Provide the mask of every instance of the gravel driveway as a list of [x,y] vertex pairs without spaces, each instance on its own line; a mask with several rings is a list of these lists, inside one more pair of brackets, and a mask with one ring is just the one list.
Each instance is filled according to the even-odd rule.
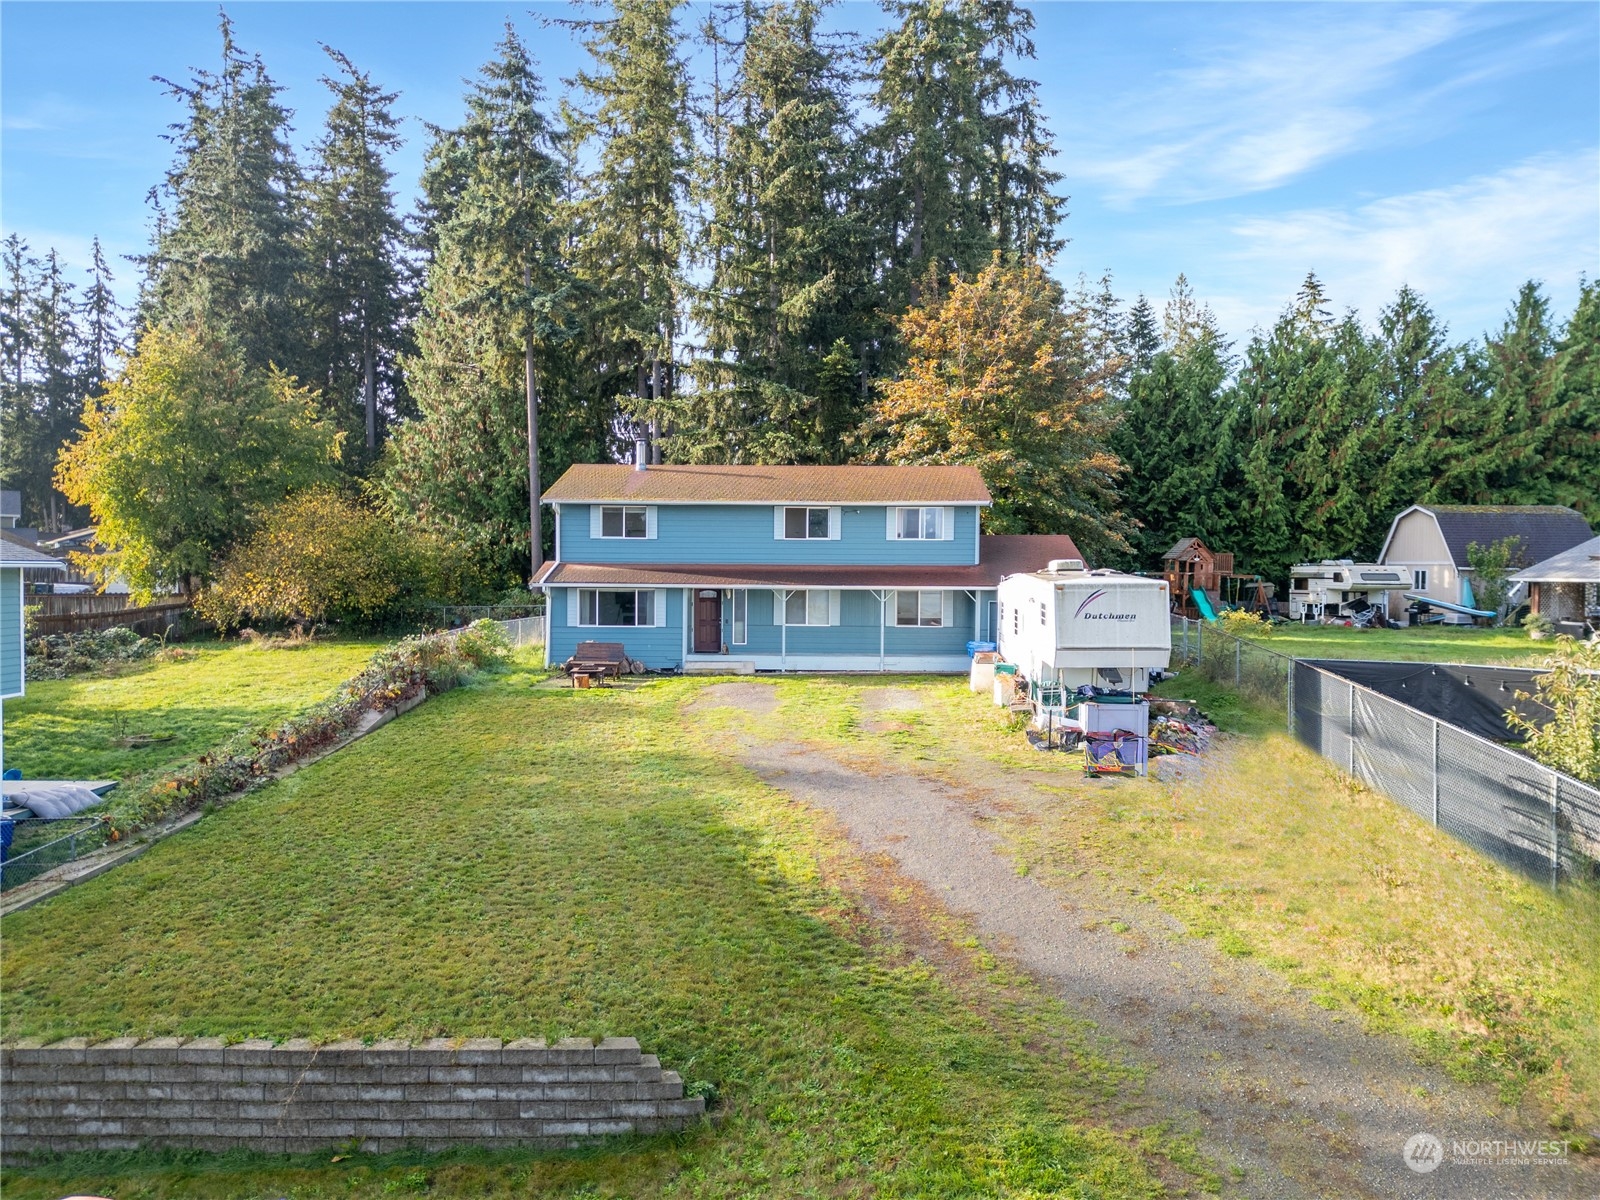
[[[991,829],[998,799],[979,788],[961,792],[914,773],[861,774],[812,746],[746,739],[741,750],[745,764],[776,789],[834,815],[864,852],[890,856],[901,871],[970,919],[991,949],[1020,963],[1065,1001],[1153,1066],[1149,1087],[1152,1120],[1184,1114],[1210,1154],[1244,1172],[1235,1190],[1251,1197],[1497,1198],[1594,1197],[1600,1193],[1600,1173],[1579,1162],[1540,1166],[1468,1165],[1451,1162],[1452,1140],[1539,1139],[1543,1130],[1509,1128],[1484,1096],[1418,1064],[1401,1039],[1364,1033],[1352,1021],[1309,1004],[1267,971],[1226,959],[1205,943],[1182,938],[1176,923],[1154,908],[1084,879],[1063,887],[1022,876]],[[1443,1140],[1443,1165],[1426,1175],[1409,1169],[1400,1152],[1409,1138],[1425,1131]],[[1027,785],[1008,780],[1005,802],[1014,805]],[[1022,803],[1051,803],[1041,795]]]

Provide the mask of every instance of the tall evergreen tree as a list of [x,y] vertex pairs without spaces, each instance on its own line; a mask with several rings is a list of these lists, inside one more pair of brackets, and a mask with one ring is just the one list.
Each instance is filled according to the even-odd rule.
[[994,252],[1034,259],[1049,259],[1061,244],[1056,232],[1065,202],[1054,190],[1060,177],[1044,165],[1054,147],[1038,111],[1035,83],[1012,72],[1007,60],[1033,58],[1033,15],[1014,0],[885,0],[894,26],[871,47],[871,101],[880,118],[867,137],[875,159],[873,200],[879,225],[889,311],[917,302],[924,280],[940,284],[951,272],[970,276],[985,268]]
[[1564,330],[1551,371],[1551,409],[1556,425],[1548,444],[1546,462],[1549,473],[1548,499],[1580,510],[1593,526],[1600,527],[1600,280],[1582,283],[1578,305]]
[[1159,556],[1179,538],[1196,535],[1218,550],[1233,549],[1238,525],[1236,508],[1241,480],[1240,443],[1248,416],[1237,407],[1235,394],[1226,385],[1230,367],[1226,344],[1208,328],[1179,351],[1162,350],[1152,355],[1146,368],[1132,376],[1128,397],[1110,446],[1127,468],[1121,488],[1128,515],[1142,525],[1135,543],[1135,562],[1142,567],[1158,566]]
[[[713,152],[703,158],[710,212],[699,245],[711,277],[693,309],[706,341],[695,369],[697,387],[681,398],[672,446],[673,456],[689,461],[801,462],[837,460],[842,451],[836,432],[852,423],[849,412],[824,411],[820,388],[826,357],[837,372],[836,342],[859,348],[875,336],[868,239],[852,197],[861,171],[851,134],[843,63],[817,29],[822,7],[813,0],[786,0],[756,12],[746,6],[737,74],[725,90],[720,87],[708,117]],[[850,398],[830,376],[830,410]],[[718,52],[727,45],[722,30],[712,24]],[[862,388],[857,384],[853,409],[861,409]]]
[[125,348],[124,315],[111,287],[114,277],[105,259],[100,241],[97,237],[92,240],[90,280],[79,309],[82,326],[82,343],[79,361],[78,391],[85,396],[99,392],[115,374],[113,361]]
[[1162,348],[1161,333],[1152,307],[1144,295],[1140,293],[1128,316],[1125,329],[1125,343],[1131,371],[1135,375],[1150,370],[1155,356]]
[[410,307],[402,224],[396,212],[388,156],[402,144],[392,106],[398,94],[381,90],[341,52],[324,46],[339,74],[321,79],[335,97],[307,184],[310,354],[316,372],[310,381],[322,389],[324,405],[351,434],[347,444],[366,448],[346,457],[358,468],[374,461],[385,424],[406,408],[405,387],[398,360]]
[[529,538],[540,525],[539,480],[573,461],[606,457],[609,413],[585,402],[573,379],[573,297],[563,203],[560,135],[542,109],[542,88],[524,44],[509,25],[497,58],[486,66],[467,97],[467,117],[458,129],[435,130],[423,182],[427,245],[431,251],[414,353],[405,362],[419,415],[396,431],[385,484],[402,512],[477,549],[488,565],[503,573],[535,571],[542,560],[544,537]]
[[[609,18],[565,22],[580,31],[594,65],[571,80],[579,101],[563,108],[568,129],[594,165],[578,180],[576,272],[590,292],[586,339],[601,396],[617,404],[624,417],[649,424],[654,436],[675,388],[675,348],[680,326],[686,234],[683,214],[692,146],[686,76],[674,14],[683,0],[615,0]],[[660,440],[653,436],[654,453],[659,457]]]
[[188,86],[157,78],[188,107],[186,119],[172,127],[177,154],[159,193],[157,235],[145,263],[141,324],[180,327],[193,324],[229,333],[254,367],[272,364],[301,376],[310,373],[304,318],[305,259],[299,170],[288,141],[290,113],[278,101],[279,91],[257,56],[247,55],[235,44],[232,24],[225,13],[221,19],[222,61],[218,71],[199,71]]

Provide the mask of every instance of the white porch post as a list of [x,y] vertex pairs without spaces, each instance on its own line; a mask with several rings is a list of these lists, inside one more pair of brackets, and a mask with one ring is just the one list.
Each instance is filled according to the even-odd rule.
[[789,590],[774,589],[776,610],[775,614],[780,624],[780,669],[787,670],[786,657],[787,624],[786,615],[786,606]]
[[682,648],[681,663],[686,667],[690,651],[690,623],[692,619],[691,588],[681,588],[683,606],[682,615]]
[[973,590],[964,593],[973,599],[974,608],[973,642],[981,641],[981,609],[980,592]]
[[880,601],[880,617],[879,621],[880,641],[879,668],[881,674],[886,670],[885,647],[885,635],[887,615],[886,610],[887,595],[890,593],[886,590],[873,590],[871,594]]

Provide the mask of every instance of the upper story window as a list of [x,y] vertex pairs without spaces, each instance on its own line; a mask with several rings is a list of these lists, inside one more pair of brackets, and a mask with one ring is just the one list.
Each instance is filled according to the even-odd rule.
[[936,507],[899,507],[888,510],[888,532],[891,540],[951,540],[954,536],[954,508]]
[[775,510],[775,537],[786,540],[826,540],[839,538],[840,509],[827,507],[781,507]]
[[895,541],[943,541],[947,524],[944,509],[894,509],[891,515],[891,526]]
[[591,507],[591,537],[609,539],[646,539],[655,537],[655,509],[650,506],[596,505]]

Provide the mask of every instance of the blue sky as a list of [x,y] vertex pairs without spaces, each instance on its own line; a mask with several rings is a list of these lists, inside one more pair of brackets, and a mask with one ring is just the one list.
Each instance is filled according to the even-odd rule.
[[[1324,278],[1336,308],[1357,307],[1369,321],[1403,281],[1421,290],[1460,338],[1497,326],[1522,279],[1544,279],[1560,315],[1571,311],[1581,273],[1600,274],[1600,4],[1043,3],[1036,6],[1038,59],[1032,65],[1071,204],[1059,274],[1112,272],[1118,295],[1163,298],[1180,270],[1235,338],[1273,319],[1311,268]],[[161,135],[180,110],[150,76],[183,80],[218,57],[214,3],[3,3],[0,14],[0,227],[81,265],[95,233],[115,255],[138,253],[149,231],[145,197],[170,159]],[[240,45],[261,54],[295,111],[298,142],[314,139],[327,99],[317,80],[329,67],[317,43],[339,47],[385,86],[399,90],[409,143],[396,158],[397,182],[408,202],[426,140],[421,121],[448,124],[459,114],[462,80],[487,58],[506,18],[517,21],[557,91],[584,57],[564,31],[541,24],[565,6],[485,3],[230,3]],[[875,4],[845,3],[833,10],[834,25],[872,31],[883,19]],[[118,289],[131,299],[135,267],[121,264]],[[693,4],[685,19],[697,23],[706,5]]]

